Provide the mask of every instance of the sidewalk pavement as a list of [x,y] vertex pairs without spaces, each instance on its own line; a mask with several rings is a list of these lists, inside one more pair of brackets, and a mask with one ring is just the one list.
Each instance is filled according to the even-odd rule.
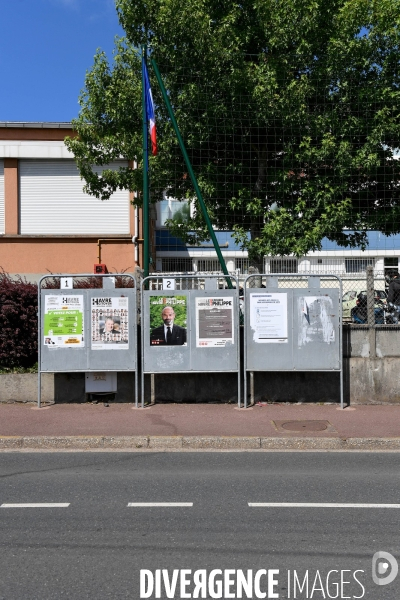
[[111,404],[108,408],[101,404],[55,404],[38,409],[35,404],[0,404],[0,450],[227,450],[400,450],[400,406],[374,405],[362,405],[341,409],[335,405],[295,404],[261,404],[249,409],[238,409],[232,404],[159,404],[143,409],[135,409],[132,404]]

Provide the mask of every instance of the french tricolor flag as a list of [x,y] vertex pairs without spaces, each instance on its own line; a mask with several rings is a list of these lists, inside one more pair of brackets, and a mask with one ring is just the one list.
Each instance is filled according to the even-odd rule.
[[152,147],[152,154],[155,155],[157,154],[157,146],[156,131],[155,116],[154,105],[150,83],[148,74],[147,67],[143,60],[144,87],[145,85],[146,111],[146,116],[149,123],[149,129]]

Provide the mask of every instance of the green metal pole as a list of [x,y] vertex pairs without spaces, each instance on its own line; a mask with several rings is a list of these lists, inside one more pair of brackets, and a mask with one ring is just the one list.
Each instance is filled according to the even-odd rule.
[[226,280],[229,288],[233,288],[231,279],[230,279],[228,271],[213,229],[200,189],[184,144],[176,119],[161,77],[156,63],[153,58],[151,62],[165,103],[179,143],[183,156],[191,178],[203,215],[211,238],[219,260],[223,273],[228,276]]
[[149,189],[148,166],[148,126],[146,112],[145,81],[144,78],[144,65],[146,65],[146,60],[147,48],[145,44],[142,47],[142,120],[143,142],[143,264],[144,278],[149,275]]

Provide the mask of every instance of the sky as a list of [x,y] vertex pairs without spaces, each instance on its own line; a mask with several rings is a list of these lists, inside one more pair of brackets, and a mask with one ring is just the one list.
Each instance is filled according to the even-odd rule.
[[123,36],[124,32],[119,24],[113,0],[0,0],[0,121],[30,122],[35,121],[68,122],[79,114],[78,96],[84,85],[86,71],[91,69],[97,48],[104,50],[111,61],[115,35]]

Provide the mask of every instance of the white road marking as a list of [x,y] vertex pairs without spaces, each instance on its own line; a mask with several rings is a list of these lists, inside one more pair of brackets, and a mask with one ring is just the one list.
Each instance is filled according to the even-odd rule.
[[192,507],[194,503],[172,502],[141,502],[137,503],[128,503],[127,507]]
[[7,503],[3,503],[0,507],[3,508],[60,508],[69,507],[71,503],[15,503],[11,504]]
[[273,507],[296,508],[396,508],[400,508],[400,504],[390,504],[358,503],[248,503],[249,507]]

